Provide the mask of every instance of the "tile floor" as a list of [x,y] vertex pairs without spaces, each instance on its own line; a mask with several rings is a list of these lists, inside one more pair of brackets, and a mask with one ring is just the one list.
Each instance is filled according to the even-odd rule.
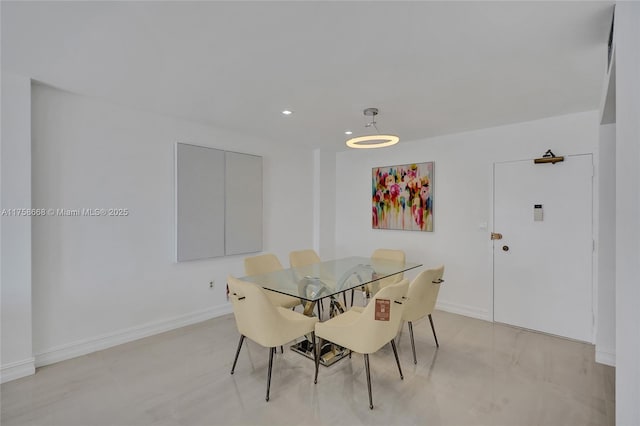
[[398,338],[398,347],[405,378],[400,381],[391,348],[387,346],[371,357],[374,410],[369,410],[363,356],[356,354],[329,367],[321,367],[317,386],[313,384],[313,362],[289,350],[275,357],[270,402],[264,401],[269,351],[252,342],[245,343],[234,375],[229,374],[239,336],[232,314],[38,369],[35,375],[1,385],[1,426],[47,425],[51,426],[226,425],[533,425],[555,426],[615,425],[614,368],[594,363],[594,346],[439,311],[433,315],[441,347],[436,350],[427,319],[414,323],[419,364],[413,365],[407,325]]

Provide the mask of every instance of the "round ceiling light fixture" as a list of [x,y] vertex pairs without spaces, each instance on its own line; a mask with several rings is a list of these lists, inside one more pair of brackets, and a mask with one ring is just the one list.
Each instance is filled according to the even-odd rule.
[[380,134],[376,124],[375,117],[380,111],[376,108],[366,108],[363,112],[366,117],[371,117],[371,121],[366,124],[365,127],[374,127],[377,133],[372,135],[355,137],[346,141],[346,145],[352,148],[364,149],[388,147],[394,145],[399,142],[399,137],[395,135],[385,134]]
[[371,148],[379,148],[384,147],[391,146],[399,142],[399,137],[394,135],[386,135],[381,134],[377,135],[373,135],[352,138],[346,141],[347,146],[354,148],[364,149]]

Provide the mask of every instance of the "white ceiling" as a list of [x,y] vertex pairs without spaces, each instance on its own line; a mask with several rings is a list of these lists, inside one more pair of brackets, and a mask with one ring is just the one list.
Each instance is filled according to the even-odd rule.
[[[405,141],[598,108],[605,71],[607,40],[614,2],[267,2],[2,2],[2,68],[69,91],[104,98],[138,108],[178,116],[287,143],[344,150],[345,129],[365,135],[363,108],[379,107],[378,127],[381,131],[397,133]],[[290,107],[295,114],[285,118],[279,112]]]

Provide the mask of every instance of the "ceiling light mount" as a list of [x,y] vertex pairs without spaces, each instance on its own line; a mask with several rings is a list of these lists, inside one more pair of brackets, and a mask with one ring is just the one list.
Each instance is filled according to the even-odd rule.
[[377,134],[366,136],[354,137],[346,141],[347,146],[354,148],[358,148],[362,149],[387,147],[395,144],[399,142],[399,137],[395,135],[385,134],[380,134],[375,118],[379,113],[378,108],[371,107],[364,109],[363,114],[367,117],[371,117],[371,121],[367,122],[365,125],[366,128],[372,127],[376,130]]
[[365,124],[366,129],[367,128],[373,126],[376,130],[379,134],[379,132],[376,125],[375,116],[378,115],[379,110],[376,108],[366,108],[363,112],[365,116],[370,117],[371,117],[371,121]]
[[372,107],[368,108],[365,108],[363,112],[365,116],[370,116],[375,117],[379,112],[378,108]]

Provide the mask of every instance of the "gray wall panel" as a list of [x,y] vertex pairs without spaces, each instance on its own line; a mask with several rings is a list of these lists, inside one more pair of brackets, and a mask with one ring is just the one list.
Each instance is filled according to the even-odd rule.
[[177,260],[182,261],[200,259],[221,256],[225,255],[224,244],[224,172],[225,152],[220,150],[204,147],[178,143],[176,151],[177,250]]
[[226,242],[225,254],[229,255],[262,251],[262,212],[263,201],[262,196],[263,192],[262,181],[262,157],[231,152],[226,152],[226,174],[225,178],[226,190],[225,238]]
[[262,157],[251,155],[224,151],[206,147],[176,143],[176,218],[177,262],[261,251],[262,247],[262,218],[263,210]]

